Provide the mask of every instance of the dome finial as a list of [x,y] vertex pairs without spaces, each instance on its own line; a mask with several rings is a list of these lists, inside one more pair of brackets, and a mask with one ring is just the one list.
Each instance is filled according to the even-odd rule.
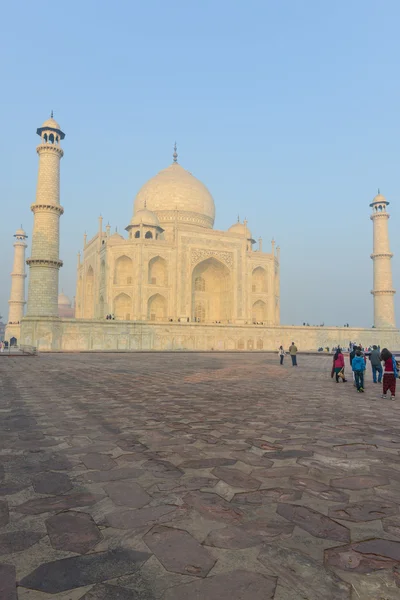
[[378,188],[378,196],[380,193],[380,188]]
[[53,118],[53,110],[51,110],[51,118]]
[[237,220],[238,224],[240,222],[240,218],[238,213]]
[[177,145],[175,141],[174,145],[173,160],[174,163],[177,163],[178,161]]
[[144,204],[144,208],[147,209],[147,199],[145,199]]

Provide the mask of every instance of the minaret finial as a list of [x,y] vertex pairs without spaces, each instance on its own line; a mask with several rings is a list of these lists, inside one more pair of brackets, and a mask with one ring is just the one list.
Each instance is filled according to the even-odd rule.
[[175,141],[174,145],[173,160],[174,163],[177,163],[178,161],[177,145]]
[[378,188],[378,196],[380,193],[380,188]]
[[51,118],[53,118],[53,110],[51,110]]

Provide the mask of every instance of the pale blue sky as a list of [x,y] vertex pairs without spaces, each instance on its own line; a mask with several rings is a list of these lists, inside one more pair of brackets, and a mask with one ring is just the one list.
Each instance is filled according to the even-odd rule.
[[14,233],[21,222],[31,238],[32,216],[29,207],[35,196],[37,165],[35,130],[49,115],[51,109],[65,132],[61,201],[66,211],[61,220],[61,258],[60,285],[69,296],[74,296],[76,255],[82,244],[83,232],[96,233],[98,214],[122,231],[131,218],[134,195],[145,181],[171,162],[173,142],[178,140],[179,162],[207,185],[214,197],[217,211],[216,228],[227,229],[239,215],[247,218],[254,238],[263,237],[266,249],[273,235],[281,247],[281,322],[372,325],[372,260],[372,228],[369,204],[379,186],[390,202],[394,284],[399,291],[396,303],[400,323],[400,213],[399,38],[400,4],[397,0],[246,0],[184,0],[32,2],[27,0],[3,4],[0,29],[1,79],[0,196],[3,202],[0,223],[0,314],[7,317]]

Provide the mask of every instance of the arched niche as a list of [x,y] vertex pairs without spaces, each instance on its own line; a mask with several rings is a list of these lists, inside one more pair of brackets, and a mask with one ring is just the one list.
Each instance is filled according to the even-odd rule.
[[130,296],[124,293],[122,293],[115,297],[114,302],[114,315],[116,319],[125,320],[130,320],[131,314],[132,301]]
[[102,295],[101,295],[99,299],[99,314],[100,318],[103,318],[105,316],[104,313],[104,299]]
[[214,257],[210,257],[196,265],[192,273],[192,320],[196,320],[199,315],[204,322],[226,322],[232,318],[233,308],[233,302],[232,279],[230,270],[221,262]]
[[148,303],[147,312],[147,316],[148,320],[153,321],[165,321],[167,317],[167,302],[165,297],[160,294],[155,294],[149,298]]
[[264,293],[268,291],[267,276],[267,271],[262,267],[258,267],[253,270],[252,275],[252,293]]
[[133,277],[133,264],[132,259],[125,255],[118,258],[115,262],[114,275],[114,285],[128,285],[132,283]]
[[267,319],[267,306],[265,302],[261,300],[259,300],[253,304],[252,311],[252,317],[253,323],[261,323],[266,321]]
[[149,262],[148,269],[148,283],[153,285],[162,286],[167,286],[168,282],[167,264],[166,260],[159,256],[157,256],[152,258]]
[[87,319],[93,318],[94,312],[94,271],[92,267],[93,266],[89,266],[86,272],[85,281],[85,286],[84,309],[84,318],[89,318]]

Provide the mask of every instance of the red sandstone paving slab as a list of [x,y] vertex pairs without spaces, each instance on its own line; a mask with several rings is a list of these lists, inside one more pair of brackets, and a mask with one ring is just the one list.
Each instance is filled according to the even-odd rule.
[[286,477],[306,475],[308,473],[308,469],[302,466],[292,465],[294,466],[280,467],[273,467],[269,469],[253,469],[251,473],[253,476],[263,478],[282,478]]
[[42,564],[18,583],[23,587],[44,592],[48,594],[54,594],[92,584],[98,583],[131,573],[137,569],[137,565],[144,562],[150,557],[149,553],[140,552],[132,550],[119,549],[112,551],[76,556]]
[[330,483],[332,487],[354,490],[358,490],[388,485],[390,483],[388,478],[385,476],[363,475],[358,476],[352,476],[334,479],[332,479]]
[[316,440],[308,437],[293,437],[295,438],[277,439],[274,441],[274,445],[275,444],[282,447],[295,445],[296,446],[300,446],[304,444],[310,444],[315,443]]
[[163,600],[268,600],[274,598],[277,581],[275,577],[265,576],[259,573],[255,573],[241,570],[231,572],[218,575],[201,580],[171,588],[164,593]]
[[323,565],[300,551],[278,545],[264,544],[257,559],[272,573],[277,574],[279,583],[282,587],[281,597],[287,600],[298,600],[302,599],[311,600],[351,600],[351,586],[343,581],[331,571],[325,569]]
[[218,482],[218,478],[202,477],[188,477],[186,478],[182,478],[178,481],[169,481],[156,483],[147,490],[149,494],[157,494],[166,491],[171,492],[169,491],[177,492],[197,490],[204,488],[213,488]]
[[99,501],[103,496],[94,496],[93,494],[86,492],[75,492],[66,495],[54,497],[50,497],[30,500],[20,505],[14,507],[14,510],[21,513],[34,515],[49,512],[59,511],[67,509],[92,505]]
[[142,464],[142,468],[151,472],[155,477],[166,478],[179,478],[184,474],[179,465],[179,468],[172,464],[171,462],[163,460],[157,460],[151,459]]
[[272,460],[284,460],[294,458],[300,458],[309,457],[313,456],[313,451],[309,450],[299,449],[287,449],[289,450],[284,450],[273,452],[268,452],[263,456],[266,456]]
[[279,488],[272,488],[264,489],[253,492],[239,493],[234,495],[231,504],[239,505],[254,504],[260,505],[263,504],[269,504],[272,502],[292,502],[301,499],[302,495],[301,491],[283,488],[277,487]]
[[329,508],[328,515],[334,519],[338,519],[348,521],[360,522],[365,521],[371,521],[398,514],[399,510],[398,506],[394,503],[376,498],[372,498],[374,499],[362,502],[358,502],[342,506]]
[[248,475],[237,469],[226,467],[217,467],[213,469],[212,474],[217,478],[222,480],[229,485],[233,487],[237,487],[246,489],[251,490],[260,488],[261,483],[260,481]]
[[115,481],[107,484],[104,488],[107,494],[116,505],[125,506],[133,508],[141,508],[150,502],[151,498],[140,485],[134,482],[124,481]]
[[249,438],[245,440],[245,442],[252,446],[254,446],[269,452],[273,452],[277,451],[282,450],[282,446],[278,444],[274,444],[263,439],[257,439]]
[[0,596],[1,600],[17,600],[16,573],[15,567],[13,565],[5,564],[0,564]]
[[105,482],[121,480],[128,479],[135,479],[144,474],[144,470],[140,468],[130,467],[121,467],[121,468],[109,470],[110,471],[91,471],[81,474],[80,477],[83,481],[92,482]]
[[73,487],[70,478],[66,474],[58,472],[43,472],[45,473],[40,473],[32,478],[32,484],[35,492],[43,494],[61,494],[67,492]]
[[296,478],[292,477],[290,480],[291,485],[296,489],[302,490],[311,495],[324,500],[336,502],[348,502],[349,496],[346,494],[335,489],[324,483],[308,478]]
[[91,469],[103,471],[109,470],[116,466],[117,463],[110,457],[104,454],[94,452],[83,456],[82,461],[88,469]]
[[216,560],[205,547],[204,547],[186,531],[158,525],[155,525],[143,538],[144,541],[165,568],[169,571],[186,575],[195,575],[201,577],[205,577],[214,565]]
[[20,552],[36,544],[39,540],[43,538],[45,534],[37,532],[25,530],[20,530],[1,534],[0,535],[0,555],[11,554],[15,552]]
[[239,509],[216,494],[203,492],[193,491],[183,497],[186,506],[193,508],[208,519],[232,523],[239,522],[243,517],[243,512]]
[[9,520],[9,512],[8,503],[5,501],[0,500],[0,526],[4,526],[8,524]]
[[56,549],[84,554],[92,548],[102,539],[102,535],[90,515],[82,512],[68,511],[51,517],[45,521],[46,526],[52,547]]
[[245,451],[238,451],[230,453],[233,458],[238,461],[244,462],[246,464],[257,467],[261,467],[268,468],[273,466],[273,461],[265,457],[257,455],[253,452]]
[[[97,585],[82,596],[80,600],[139,600],[139,597],[136,591],[131,590],[119,586],[106,584],[99,584]],[[141,600],[147,600],[147,598],[142,597]]]
[[398,516],[394,517],[384,518],[382,521],[383,529],[388,533],[400,538],[400,517]]
[[135,530],[139,531],[160,523],[169,522],[184,514],[184,509],[177,509],[175,506],[167,505],[153,507],[143,508],[135,510],[123,510],[115,511],[106,515],[106,521],[112,528],[127,530]]
[[312,535],[319,538],[330,539],[343,542],[350,542],[350,532],[347,528],[328,517],[306,506],[293,505],[289,504],[278,504],[276,513],[278,514],[306,531]]
[[324,555],[324,562],[327,567],[332,567],[359,573],[368,573],[379,570],[392,568],[399,564],[399,554],[400,542],[395,542],[390,540],[374,539],[359,543],[351,544],[325,550]]
[[265,521],[255,521],[238,526],[229,526],[224,528],[211,531],[204,542],[206,546],[210,546],[229,549],[243,549],[258,545],[267,540],[278,538],[290,537],[294,528],[293,524],[281,522],[277,523]]
[[179,464],[179,468],[184,469],[198,469],[211,468],[221,466],[226,466],[233,465],[238,461],[232,458],[216,457],[207,457],[198,459],[185,461]]

